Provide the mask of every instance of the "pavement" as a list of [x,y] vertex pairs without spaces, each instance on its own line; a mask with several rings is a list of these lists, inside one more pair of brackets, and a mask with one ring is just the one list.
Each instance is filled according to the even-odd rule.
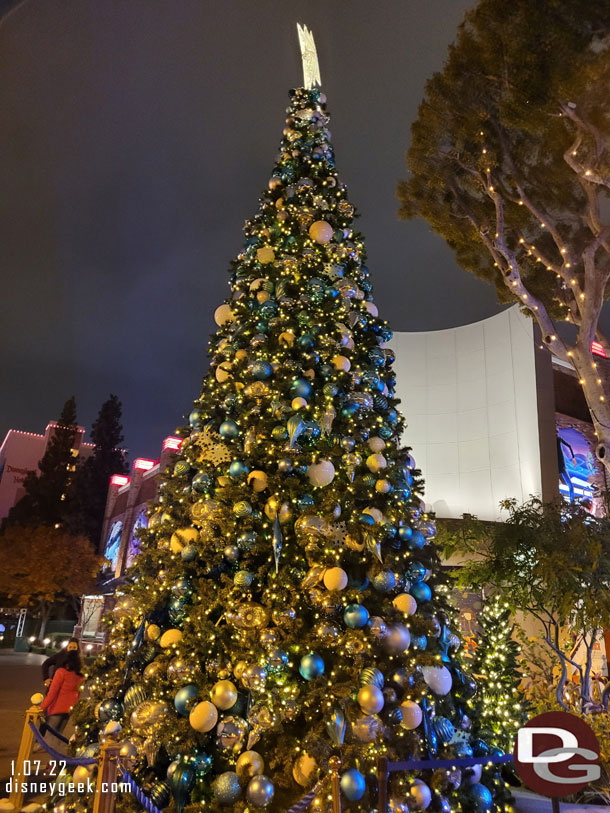
[[31,705],[30,698],[35,692],[44,692],[41,671],[41,664],[46,656],[29,653],[16,653],[11,650],[0,649],[0,798],[7,796],[6,783],[11,776],[12,770],[11,761],[16,758],[23,728],[25,710]]

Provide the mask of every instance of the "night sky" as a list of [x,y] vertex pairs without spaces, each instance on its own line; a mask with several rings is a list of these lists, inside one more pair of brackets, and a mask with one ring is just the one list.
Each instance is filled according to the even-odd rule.
[[227,294],[227,264],[241,248],[243,221],[255,213],[258,197],[268,180],[283,128],[288,89],[302,83],[296,21],[310,25],[316,38],[339,170],[360,213],[380,312],[396,330],[443,329],[487,317],[499,311],[492,288],[459,270],[445,244],[423,222],[405,223],[397,220],[396,182],[405,175],[405,152],[426,78],[441,65],[468,3],[463,0],[371,0],[288,2],[270,0],[26,0],[0,25],[0,201],[0,259],[3,284],[0,305],[0,436],[10,427],[39,432],[58,414],[66,397],[76,394],[80,422],[88,427],[110,391],[123,400],[125,435],[130,454],[157,457],[162,439],[184,420],[207,366],[206,353],[214,309]]

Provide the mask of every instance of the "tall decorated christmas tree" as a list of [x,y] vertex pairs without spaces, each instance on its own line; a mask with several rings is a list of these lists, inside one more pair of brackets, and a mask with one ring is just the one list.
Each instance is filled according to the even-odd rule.
[[[77,748],[91,755],[108,720],[121,722],[122,761],[157,806],[240,813],[264,808],[285,812],[328,774],[330,757],[339,756],[344,809],[352,812],[376,809],[375,771],[377,760],[471,755],[468,701],[476,689],[455,656],[460,642],[450,629],[432,522],[424,512],[421,481],[408,449],[400,445],[404,422],[396,408],[391,332],[375,307],[363,239],[355,226],[355,210],[336,171],[325,98],[319,87],[314,47],[308,31],[301,30],[306,86],[292,91],[279,156],[254,217],[245,225],[246,243],[231,265],[230,296],[215,312],[218,329],[211,342],[211,363],[173,470],[167,473],[128,586],[119,597],[109,627],[109,645],[89,672],[86,697],[77,709]],[[391,809],[484,810],[494,807],[489,790],[452,770],[391,775]],[[327,811],[328,785],[308,809]]]

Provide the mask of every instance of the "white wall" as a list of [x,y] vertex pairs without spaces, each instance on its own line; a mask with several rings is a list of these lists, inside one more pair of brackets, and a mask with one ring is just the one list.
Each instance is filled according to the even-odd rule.
[[533,323],[513,307],[489,319],[449,330],[414,333],[395,333],[391,345],[396,354],[397,395],[401,400],[400,410],[407,420],[404,442],[413,447],[413,455],[426,480],[425,497],[428,508],[441,517],[459,517],[464,513],[476,514],[481,519],[493,520],[501,518],[499,501],[510,496],[524,501],[531,494],[541,494],[541,480]]

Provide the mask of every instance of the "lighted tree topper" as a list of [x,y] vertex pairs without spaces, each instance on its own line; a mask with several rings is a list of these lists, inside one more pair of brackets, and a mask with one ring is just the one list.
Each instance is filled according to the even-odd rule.
[[[211,364],[173,471],[166,476],[129,585],[113,610],[109,646],[98,659],[88,681],[89,698],[77,710],[79,748],[93,754],[107,721],[122,723],[123,761],[157,806],[192,804],[209,811],[287,810],[328,773],[329,757],[338,754],[342,763],[341,788],[351,811],[368,811],[376,806],[374,783],[366,781],[381,754],[394,758],[472,755],[467,702],[476,689],[455,658],[460,641],[449,629],[442,577],[413,459],[398,441],[404,423],[396,409],[391,332],[373,302],[362,234],[354,228],[354,209],[336,172],[324,94],[315,86],[292,91],[279,158],[255,216],[245,225],[246,244],[232,264],[230,298],[215,311],[218,330],[211,343]],[[483,810],[493,807],[489,789],[456,771],[436,770],[417,775],[394,774],[391,785],[392,809]],[[327,789],[314,800],[311,810],[327,811]]]

